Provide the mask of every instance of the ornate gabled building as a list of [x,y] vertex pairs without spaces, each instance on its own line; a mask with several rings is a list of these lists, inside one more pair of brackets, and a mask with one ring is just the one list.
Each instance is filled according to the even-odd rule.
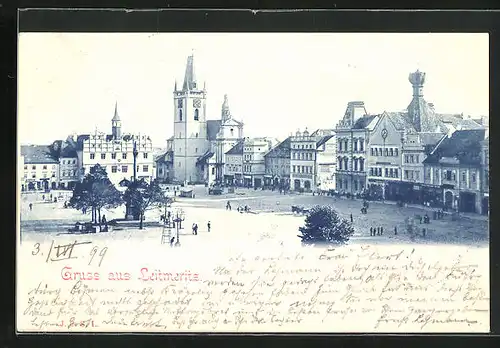
[[178,90],[176,82],[174,88],[174,123],[172,177],[174,181],[190,183],[224,181],[224,173],[225,153],[231,149],[243,136],[243,123],[234,119],[231,114],[227,96],[224,97],[224,101],[222,105],[221,118],[216,120],[208,120],[206,113],[207,90],[204,84],[202,89],[198,84],[196,77],[194,65],[194,55],[189,55],[187,62],[182,89]]
[[264,187],[268,187],[276,189],[288,190],[290,186],[291,153],[291,137],[289,137],[276,145],[264,155],[265,160],[265,164]]
[[363,101],[354,101],[348,103],[345,114],[335,128],[337,147],[336,176],[335,182],[337,191],[352,194],[361,193],[366,189],[367,183],[366,161],[368,156],[369,137],[379,120],[379,115],[368,115]]
[[[76,140],[77,154],[77,163],[78,163],[80,179],[91,170],[89,169],[97,164],[101,165],[107,172],[109,178],[113,184],[117,185],[125,179],[130,180],[136,175],[137,178],[143,178],[148,181],[152,179],[154,175],[154,159],[152,142],[149,136],[140,134],[123,134],[121,127],[121,120],[118,113],[117,104],[115,104],[115,108],[114,115],[111,121],[111,134],[107,134],[96,130],[95,133],[79,135]],[[137,155],[134,168],[134,151]]]

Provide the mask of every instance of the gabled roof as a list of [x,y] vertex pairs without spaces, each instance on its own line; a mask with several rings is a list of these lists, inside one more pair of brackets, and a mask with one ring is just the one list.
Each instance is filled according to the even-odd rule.
[[367,128],[374,119],[375,119],[376,115],[368,115],[370,116],[365,116],[361,117],[357,120],[352,128],[355,129],[362,129]]
[[441,133],[438,133],[434,132],[430,133],[421,132],[419,135],[420,143],[423,145],[436,145],[442,138],[446,136]]
[[243,140],[240,140],[229,150],[224,154],[231,155],[241,155],[243,154],[244,142]]
[[24,157],[24,164],[58,164],[59,161],[55,152],[51,150],[50,146],[46,145],[25,145],[21,147],[21,153]]
[[269,156],[275,156],[281,158],[289,158],[290,156],[291,141],[291,137],[287,138],[281,142],[280,142],[275,146],[271,148],[268,152],[264,154],[264,157]]
[[317,142],[316,146],[317,148],[324,144],[334,136],[332,135],[326,135],[328,136],[324,136],[318,141]]
[[212,141],[215,140],[220,129],[221,125],[221,120],[207,120],[207,138]]
[[156,156],[155,157],[154,161],[157,163],[172,163],[173,161],[173,151],[171,150],[169,150]]
[[451,124],[455,129],[459,129],[463,130],[470,129],[484,129],[484,126],[478,123],[472,119],[464,119],[461,115],[455,114],[436,114],[437,118],[442,121],[442,122]]
[[389,119],[390,119],[397,130],[400,130],[415,131],[414,127],[411,123],[408,118],[407,113],[403,112],[385,112],[385,113]]
[[450,136],[442,140],[433,150],[429,156],[424,160],[423,164],[434,164],[439,163],[439,160],[444,157],[451,158],[456,158],[462,164],[480,165],[480,154],[481,148],[480,143],[484,140],[485,132],[484,128],[479,130],[460,130],[456,131]]
[[197,159],[197,164],[202,163],[206,163],[214,154],[213,152],[209,151],[206,152],[206,153]]

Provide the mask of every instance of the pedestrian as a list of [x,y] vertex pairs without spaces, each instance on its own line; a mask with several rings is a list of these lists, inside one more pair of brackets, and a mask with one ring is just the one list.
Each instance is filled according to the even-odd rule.
[[370,238],[373,233],[373,228],[370,227]]
[[427,236],[426,235],[426,230],[424,227],[422,230],[423,237]]
[[351,212],[350,217],[351,224],[353,221],[353,216]]
[[45,195],[42,195],[42,200],[45,201]]
[[380,230],[380,235],[383,235],[383,227],[381,227]]
[[376,229],[377,228],[373,227],[373,236],[377,235],[376,234]]
[[397,226],[395,226],[394,229],[394,234],[397,235]]
[[192,232],[193,236],[195,233],[195,225],[197,224],[193,223],[192,228]]
[[421,216],[423,215],[419,215],[419,221],[421,225],[422,223],[423,217]]
[[208,231],[209,233],[211,229],[211,225],[210,221],[208,221],[207,226]]
[[105,215],[103,214],[101,219],[101,223],[104,224],[108,223],[107,222]]
[[30,211],[32,211],[32,207],[33,207],[32,203],[30,203],[29,206]]
[[175,240],[175,236],[171,238],[170,241],[170,246],[172,247]]
[[196,223],[194,227],[194,231],[195,233],[193,234],[197,235],[198,233],[197,234],[198,230],[198,226]]

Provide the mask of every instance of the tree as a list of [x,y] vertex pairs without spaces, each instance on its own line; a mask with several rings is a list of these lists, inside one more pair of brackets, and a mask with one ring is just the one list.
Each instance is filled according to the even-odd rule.
[[347,242],[354,233],[354,229],[351,223],[346,220],[341,218],[335,210],[330,206],[314,206],[307,215],[305,222],[305,226],[298,229],[303,234],[297,236],[302,239],[302,244],[319,244],[332,243],[343,244]]
[[71,198],[68,204],[73,208],[86,211],[89,208],[91,208],[92,222],[100,225],[101,219],[101,210],[104,209],[114,208],[122,204],[121,194],[110,181],[104,168],[103,168],[98,164],[91,168],[89,173],[83,178],[82,182],[76,184]]
[[132,207],[138,211],[139,215],[139,228],[143,229],[144,216],[146,211],[159,208],[164,207],[172,202],[171,198],[167,197],[161,188],[158,180],[155,180],[148,184],[145,180],[141,179],[130,183],[127,188],[123,197],[128,206]]

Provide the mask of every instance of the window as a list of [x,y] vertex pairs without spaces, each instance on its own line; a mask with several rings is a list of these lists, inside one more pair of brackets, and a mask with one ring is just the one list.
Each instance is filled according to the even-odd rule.
[[418,180],[419,180],[419,171],[415,171],[415,179]]
[[149,166],[147,165],[143,165],[143,172],[148,172],[149,170]]
[[340,141],[339,144],[339,152],[342,152],[342,141]]
[[122,166],[122,171],[123,173],[127,173],[128,171],[128,166],[124,165],[126,166]]
[[26,165],[24,165],[24,170],[27,170],[28,166]]
[[394,169],[394,174],[397,179],[399,177],[398,173],[398,169]]
[[374,174],[373,168],[370,168],[370,175],[373,176]]
[[112,153],[111,156],[112,159],[116,159],[116,153]]
[[32,174],[32,178],[36,178],[36,175],[34,174]]
[[466,182],[466,172],[464,172],[466,171],[462,172],[462,181],[465,182]]
[[183,114],[181,109],[179,109],[179,121],[182,122],[183,120]]
[[305,170],[305,166],[302,166],[301,171],[302,169],[302,173],[303,173],[307,172]]
[[387,158],[388,154],[388,150],[386,147],[384,150],[384,154]]
[[395,152],[395,156],[398,156],[398,150],[396,147]]
[[353,143],[354,147],[354,151],[357,151],[358,149],[358,145],[357,147],[358,143],[357,141],[354,141],[354,145]]
[[73,164],[76,164],[76,160],[73,160]]
[[112,173],[117,173],[117,166],[112,166],[111,169]]
[[389,176],[388,172],[388,168],[385,168],[385,177],[388,177]]
[[358,169],[358,159],[354,159],[353,161],[354,167],[354,171],[357,171]]
[[232,128],[230,129],[231,137],[233,135],[234,131],[234,129]]
[[195,148],[195,152],[197,153],[198,152],[198,148]]
[[404,173],[404,178],[407,179],[408,179],[409,175],[408,174],[408,170],[405,170]]
[[139,172],[140,168],[140,167],[138,164],[136,167],[136,172]]
[[105,159],[106,157],[105,153],[101,153],[101,159]]
[[339,181],[339,188],[342,189],[342,181]]
[[127,153],[122,153],[122,159],[127,159]]
[[445,176],[446,180],[451,180],[452,178],[452,172],[449,170],[448,169],[445,173]]
[[394,152],[393,148],[390,148],[389,154],[391,155],[389,156],[394,156],[394,154],[393,150]]
[[345,170],[348,170],[348,160],[346,157],[344,160],[344,166]]
[[43,170],[47,170],[47,165],[44,165],[43,168]]
[[419,155],[416,155],[416,163],[419,163]]
[[196,132],[195,137],[198,138],[199,134],[197,133]]
[[476,183],[476,173],[472,173],[472,182],[475,183]]
[[339,158],[338,164],[339,166],[339,170],[340,170],[344,169],[342,167],[342,159]]
[[364,140],[362,139],[360,139],[360,151],[364,151]]
[[90,159],[94,159],[95,158],[95,154],[91,153],[90,155]]
[[212,168],[211,173],[212,171],[212,175],[215,175],[215,168]]
[[54,179],[56,176],[56,175],[53,171],[52,176]]
[[389,171],[389,175],[390,177],[394,177],[394,173],[392,167]]
[[360,165],[359,163],[360,169],[358,170],[363,171],[364,171],[364,159],[360,159]]
[[410,163],[414,163],[414,156],[412,155],[410,155]]
[[146,159],[148,158],[148,153],[146,152],[143,153],[143,158]]
[[346,140],[345,139],[344,144],[345,151],[348,151],[348,140]]
[[374,148],[371,148],[371,156],[374,156]]
[[194,114],[194,120],[197,121],[199,120],[199,110],[197,109],[195,109]]

